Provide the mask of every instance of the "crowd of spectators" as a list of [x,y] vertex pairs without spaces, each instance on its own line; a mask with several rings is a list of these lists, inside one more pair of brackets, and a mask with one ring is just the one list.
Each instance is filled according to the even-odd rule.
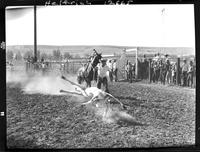
[[[161,57],[159,53],[157,55],[156,53],[154,57],[152,60],[150,70],[150,74],[151,72],[150,78],[153,83],[157,83],[159,82],[162,84],[175,84],[183,86],[193,87],[193,81],[194,77],[196,74],[196,70],[194,62],[196,61],[194,60],[196,59],[187,61],[187,58],[183,59],[183,63],[180,63],[179,68],[178,67],[177,58],[176,61],[173,61],[169,59],[169,55],[166,54],[164,57],[162,55]],[[179,77],[177,80],[177,73]]]
[[[145,54],[143,58],[138,60],[138,71],[137,78],[141,80],[148,79],[150,79],[150,82],[156,83],[160,83],[164,85],[167,84],[175,84],[183,86],[193,87],[195,85],[193,81],[196,77],[196,66],[195,59],[193,59],[187,60],[186,58],[181,60],[179,67],[178,76],[179,74],[179,82],[177,79],[177,70],[178,66],[177,59],[174,59],[174,61],[170,58],[168,54],[164,55],[161,55],[158,53],[154,55],[155,56],[151,59],[151,63],[150,64],[150,59],[147,59]],[[136,74],[135,73],[135,62],[134,64],[129,61],[128,60],[125,66],[126,78],[129,82],[132,82],[133,78],[135,78]]]

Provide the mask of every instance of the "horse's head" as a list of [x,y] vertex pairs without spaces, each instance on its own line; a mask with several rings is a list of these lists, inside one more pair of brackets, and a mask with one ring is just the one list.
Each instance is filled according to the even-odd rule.
[[102,57],[102,54],[100,53],[98,54],[96,54],[93,59],[91,63],[92,67],[95,68],[99,62]]

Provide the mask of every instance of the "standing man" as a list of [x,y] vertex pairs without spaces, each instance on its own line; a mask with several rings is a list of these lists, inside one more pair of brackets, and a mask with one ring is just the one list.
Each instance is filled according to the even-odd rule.
[[191,60],[188,68],[188,74],[187,81],[187,85],[191,87],[193,86],[193,76],[194,72],[193,63]]
[[118,70],[117,67],[117,60],[115,58],[113,61],[113,69],[114,81],[117,82],[118,80],[117,74]]
[[128,63],[127,71],[128,69],[128,74],[129,82],[132,83],[133,73],[132,74],[133,70],[133,67],[130,61]]
[[128,82],[129,80],[129,61],[127,59],[127,62],[125,66],[126,79]]
[[193,69],[193,85],[195,89],[196,87],[196,57],[194,58]]
[[142,59],[141,66],[141,79],[146,79],[147,77],[147,62],[146,55],[144,55]]
[[183,86],[186,86],[187,84],[187,79],[188,65],[186,59],[183,60],[184,62],[182,66],[183,82]]
[[171,77],[171,66],[169,60],[167,58],[166,63],[166,75],[165,79],[168,84],[170,84],[170,83],[171,79],[170,81]]
[[106,60],[101,60],[101,64],[100,62],[97,67],[98,67],[98,71],[97,84],[97,88],[101,89],[101,83],[103,83],[103,85],[105,88],[105,92],[109,93],[108,86],[107,74],[106,74],[109,70],[109,68],[106,64]]
[[113,64],[111,60],[108,60],[107,64],[109,68],[109,78],[112,83],[113,80]]

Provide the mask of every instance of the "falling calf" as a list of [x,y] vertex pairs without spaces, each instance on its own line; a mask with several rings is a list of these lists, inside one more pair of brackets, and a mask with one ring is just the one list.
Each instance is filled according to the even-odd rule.
[[[93,102],[98,100],[102,100],[106,101],[106,106],[107,104],[110,100],[111,97],[113,99],[119,103],[120,103],[121,107],[124,108],[124,106],[122,102],[121,102],[116,98],[110,94],[101,90],[96,87],[91,87],[87,88],[73,82],[66,78],[66,77],[63,76],[61,77],[62,79],[67,81],[73,85],[74,85],[78,88],[74,89],[78,92],[73,92],[62,90],[60,90],[60,92],[69,93],[79,95],[81,95],[90,99],[88,102],[82,103],[85,105],[90,103],[94,103]],[[108,107],[107,105],[106,112],[108,108]]]

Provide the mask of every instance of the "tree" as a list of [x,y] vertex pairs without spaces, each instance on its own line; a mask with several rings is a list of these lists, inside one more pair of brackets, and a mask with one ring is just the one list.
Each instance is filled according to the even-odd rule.
[[14,56],[14,53],[10,50],[9,49],[6,53],[6,56],[7,60],[12,60]]
[[84,55],[85,58],[89,58],[90,54],[86,53]]
[[54,60],[60,60],[61,58],[61,54],[60,50],[53,50],[53,56]]
[[42,58],[45,60],[49,59],[48,58],[48,53],[47,55],[44,51],[43,54],[42,52],[40,56],[42,60]]
[[49,60],[53,60],[53,55],[51,54],[47,54],[47,59]]
[[26,51],[23,56],[23,58],[33,57],[33,51],[29,50],[31,51]]
[[64,59],[71,59],[72,57],[72,56],[69,52],[65,52],[64,55]]
[[22,60],[22,56],[20,51],[19,50],[16,54],[15,59],[19,61]]
[[77,54],[73,57],[76,58],[80,58],[80,56],[81,55]]
[[37,60],[40,60],[41,58],[40,53],[41,55],[40,50],[37,50]]

